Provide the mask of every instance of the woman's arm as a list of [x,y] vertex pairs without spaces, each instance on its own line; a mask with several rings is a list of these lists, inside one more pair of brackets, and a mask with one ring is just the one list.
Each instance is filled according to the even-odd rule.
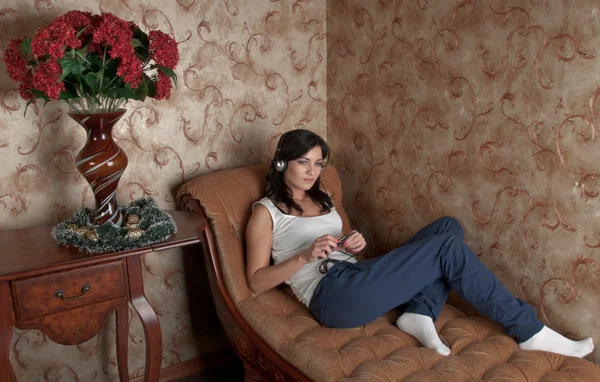
[[331,253],[330,245],[335,248],[337,240],[329,235],[322,236],[316,240],[311,247],[276,265],[270,266],[270,259],[272,243],[272,235],[273,225],[270,214],[266,207],[260,204],[255,208],[247,226],[246,234],[247,254],[247,277],[250,288],[255,294],[260,294],[269,290],[284,282],[298,272],[308,262],[316,260],[319,255],[324,256],[323,251]]

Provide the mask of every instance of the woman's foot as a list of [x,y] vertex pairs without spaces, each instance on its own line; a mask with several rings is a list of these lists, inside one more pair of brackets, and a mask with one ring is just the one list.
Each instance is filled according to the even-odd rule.
[[422,345],[435,351],[442,355],[446,356],[450,354],[451,352],[449,348],[443,344],[435,329],[435,327],[432,319],[428,316],[412,313],[403,313],[398,319],[396,323],[399,329],[415,337]]
[[569,339],[561,335],[548,327],[544,326],[541,331],[536,334],[528,340],[519,344],[519,347],[524,350],[538,350],[552,352],[568,356],[572,356],[582,358],[592,352],[594,348],[593,340],[589,337],[583,340],[575,341]]

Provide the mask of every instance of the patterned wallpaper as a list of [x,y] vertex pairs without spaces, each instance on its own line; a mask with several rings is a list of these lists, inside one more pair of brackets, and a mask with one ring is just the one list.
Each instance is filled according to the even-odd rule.
[[600,148],[599,138],[600,52],[600,4],[594,0],[576,1],[533,0],[514,2],[491,0],[438,1],[426,0],[332,0],[327,2],[328,48],[328,135],[337,167],[342,171],[346,206],[355,225],[368,234],[372,253],[384,253],[437,217],[452,214],[464,225],[469,246],[514,294],[534,305],[545,323],[574,339],[592,335],[596,344],[600,343],[600,306],[597,301],[600,290]]
[[[177,68],[178,88],[168,102],[129,103],[127,113],[115,128],[114,135],[129,157],[129,164],[120,184],[118,199],[121,204],[145,195],[154,197],[162,208],[175,209],[174,193],[183,182],[206,172],[267,161],[272,155],[280,134],[294,128],[307,128],[326,136],[326,64],[325,5],[324,1],[250,0],[178,0],[166,2],[161,0],[0,0],[0,48],[3,52],[10,39],[32,34],[55,17],[69,10],[78,9],[97,13],[105,11],[135,22],[145,30],[161,29],[174,37],[179,46],[181,61]],[[32,108],[23,116],[25,103],[18,97],[17,85],[9,80],[2,61],[0,68],[0,229],[7,230],[57,222],[80,207],[93,205],[93,194],[74,166],[73,160],[85,141],[85,131],[66,115],[67,108],[56,102]],[[144,274],[147,297],[158,312],[163,332],[163,368],[222,347],[226,340],[221,336],[213,313],[200,311],[199,319],[191,320],[183,255],[178,251],[145,256]],[[118,381],[113,316],[100,335],[79,346],[68,347],[56,345],[39,332],[14,330],[11,360],[19,381]],[[135,314],[131,319],[129,370],[132,378],[143,375],[144,348],[143,331]]]
[[[155,198],[163,208],[176,208],[172,197],[179,184],[202,173],[264,161],[271,157],[280,134],[294,128],[307,128],[328,137],[344,181],[345,201],[355,225],[368,235],[372,253],[383,253],[436,217],[451,214],[463,223],[469,245],[516,295],[534,304],[545,323],[574,338],[590,335],[600,342],[599,308],[596,295],[600,289],[600,232],[596,223],[600,209],[600,157],[597,144],[599,80],[597,1],[568,2],[547,0],[523,1],[516,7],[501,1],[353,0],[174,0],[167,7],[159,0],[27,0],[0,0],[0,47],[3,52],[9,39],[31,34],[58,15],[72,9],[109,12],[134,21],[147,31],[158,28],[171,34],[179,43],[181,62],[176,71],[180,85],[168,102],[130,103],[114,134],[130,159],[117,196],[121,204],[146,194]],[[24,104],[0,63],[0,229],[6,230],[56,222],[80,206],[92,206],[93,196],[72,162],[85,139],[84,131],[66,116],[67,109],[56,102],[34,108],[23,118]],[[148,298],[158,311],[163,329],[163,366],[169,366],[223,346],[224,339],[201,329],[217,323],[192,321],[188,305],[184,258],[179,250],[145,257],[144,274]],[[99,336],[77,347],[56,346],[39,332],[14,330],[11,360],[19,381],[116,381],[113,318]],[[144,341],[137,316],[131,318],[129,377],[143,375]]]

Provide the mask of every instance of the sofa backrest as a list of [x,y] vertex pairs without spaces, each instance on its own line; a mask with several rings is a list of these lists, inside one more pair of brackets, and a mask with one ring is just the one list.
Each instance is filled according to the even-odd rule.
[[[228,291],[236,305],[251,296],[246,277],[245,236],[246,226],[251,214],[251,207],[254,202],[262,198],[265,188],[268,165],[262,164],[205,174],[189,181],[178,190],[178,198],[187,193],[199,201],[213,230],[217,252],[221,268],[221,273]],[[342,218],[345,232],[349,231],[349,223],[347,215],[342,205],[342,191],[340,179],[336,169],[330,165],[325,168],[321,176],[322,181],[333,200],[336,209]]]

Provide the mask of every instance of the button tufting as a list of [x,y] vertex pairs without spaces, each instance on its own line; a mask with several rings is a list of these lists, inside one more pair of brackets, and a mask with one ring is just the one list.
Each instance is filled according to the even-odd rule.
[[585,382],[600,381],[600,375],[598,367],[587,361],[540,352],[522,351],[513,339],[494,323],[481,318],[466,316],[451,306],[445,306],[436,324],[440,334],[452,351],[452,356],[444,357],[432,350],[422,347],[414,337],[400,331],[395,324],[398,313],[386,315],[361,327],[352,329],[333,329],[321,326],[299,302],[291,300],[282,291],[272,291],[262,295],[260,300],[247,298],[237,306],[250,324],[271,346],[313,380],[354,382],[389,381],[431,381],[452,382],[473,381],[489,382],[570,381]]

